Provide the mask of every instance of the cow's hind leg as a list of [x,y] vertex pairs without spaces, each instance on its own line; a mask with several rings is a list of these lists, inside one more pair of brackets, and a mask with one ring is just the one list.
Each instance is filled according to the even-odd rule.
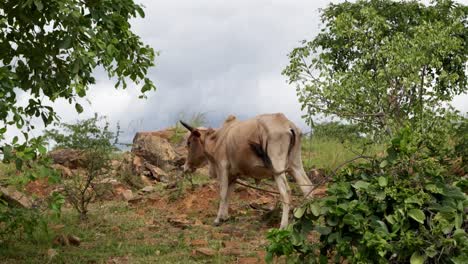
[[214,225],[218,226],[219,225],[224,221],[228,219],[229,217],[228,208],[229,210],[229,198],[234,188],[234,183],[230,183],[227,175],[225,174],[221,174],[219,178],[220,190],[220,201],[217,216],[214,222]]
[[286,173],[283,173],[274,177],[277,184],[280,195],[280,197],[282,204],[282,214],[280,227],[281,229],[285,228],[288,224],[289,211],[290,205],[290,191],[285,174]]

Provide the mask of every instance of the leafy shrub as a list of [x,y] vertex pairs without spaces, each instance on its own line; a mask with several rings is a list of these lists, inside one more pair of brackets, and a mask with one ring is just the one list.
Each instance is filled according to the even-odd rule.
[[[287,255],[292,262],[325,263],[331,258],[337,263],[345,259],[351,263],[468,263],[468,236],[466,232],[468,225],[465,211],[468,207],[467,195],[459,188],[467,185],[467,179],[452,175],[447,160],[454,155],[454,145],[448,143],[447,139],[453,136],[450,124],[451,119],[434,116],[428,126],[405,127],[394,137],[389,145],[386,157],[371,159],[370,163],[352,164],[340,171],[328,188],[326,197],[307,202],[294,211],[295,222],[287,229],[269,231],[268,260],[274,256]],[[314,243],[311,237],[315,236],[319,240]]]
[[50,130],[46,132],[46,137],[52,140],[56,143],[56,148],[69,148],[81,150],[84,161],[84,167],[82,171],[74,175],[71,179],[64,181],[64,187],[67,199],[79,213],[81,221],[87,219],[88,205],[105,190],[101,190],[101,188],[97,188],[97,183],[102,177],[110,172],[111,163],[111,155],[117,149],[112,142],[118,142],[113,132],[109,130],[109,123],[105,121],[103,127],[99,123],[104,119],[96,114],[92,118],[76,122],[75,124],[64,123],[59,126],[65,131],[62,132],[57,129]]

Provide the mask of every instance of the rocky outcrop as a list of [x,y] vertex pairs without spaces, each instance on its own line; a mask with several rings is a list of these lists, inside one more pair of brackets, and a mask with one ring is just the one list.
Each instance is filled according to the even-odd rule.
[[132,153],[150,163],[155,166],[165,169],[171,166],[178,157],[173,147],[167,139],[163,137],[161,137],[159,133],[151,132],[137,132],[133,140]]

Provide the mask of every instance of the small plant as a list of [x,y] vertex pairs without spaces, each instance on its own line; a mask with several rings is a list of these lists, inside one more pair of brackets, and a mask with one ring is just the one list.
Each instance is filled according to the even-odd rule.
[[46,137],[50,139],[56,143],[55,148],[69,148],[78,150],[83,161],[83,169],[75,173],[71,179],[64,181],[64,187],[67,199],[78,212],[81,220],[87,220],[88,204],[101,194],[101,190],[97,186],[98,181],[105,175],[109,173],[111,165],[111,155],[116,149],[112,142],[118,142],[115,138],[114,133],[109,130],[109,123],[105,121],[103,127],[99,123],[105,119],[96,115],[92,118],[80,121],[73,124],[64,123],[59,126],[65,131],[62,132],[57,129],[50,130],[46,132]]

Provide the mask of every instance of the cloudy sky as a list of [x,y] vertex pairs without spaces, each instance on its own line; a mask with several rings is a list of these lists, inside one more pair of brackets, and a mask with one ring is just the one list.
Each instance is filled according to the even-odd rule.
[[[212,126],[217,126],[229,113],[244,118],[267,112],[284,112],[288,117],[308,131],[301,117],[301,113],[294,86],[286,84],[286,78],[280,74],[288,62],[287,53],[300,44],[300,40],[313,38],[320,29],[319,9],[325,7],[331,1],[315,0],[290,0],[286,1],[260,0],[217,1],[213,0],[174,0],[168,1],[136,0],[145,6],[146,18],[132,21],[133,30],[142,37],[143,41],[162,53],[156,60],[156,66],[150,72],[150,76],[159,89],[149,95],[147,100],[138,99],[139,89],[115,90],[112,83],[103,72],[97,72],[97,84],[91,88],[88,99],[90,103],[84,103],[86,111],[78,116],[73,106],[65,102],[57,102],[56,107],[64,122],[68,122],[92,116],[94,111],[107,116],[114,125],[118,120],[125,133],[123,137],[124,141],[130,141],[136,131],[160,129],[174,124],[181,115],[189,116],[195,113],[205,113]],[[464,111],[468,111],[468,96],[455,99],[455,105]]]

